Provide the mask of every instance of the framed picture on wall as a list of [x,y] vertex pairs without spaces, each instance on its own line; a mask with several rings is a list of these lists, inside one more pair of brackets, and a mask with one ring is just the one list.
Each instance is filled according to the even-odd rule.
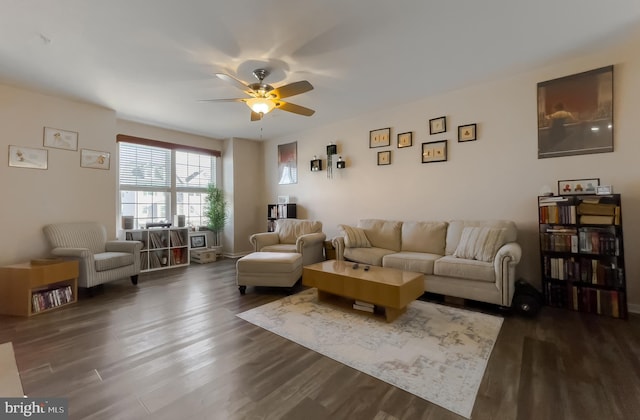
[[73,151],[78,151],[78,133],[76,132],[64,130],[48,127],[44,127],[43,146]]
[[383,128],[381,129],[371,130],[369,140],[369,148],[373,148],[380,147],[390,146],[391,142],[390,137],[391,128]]
[[422,144],[422,163],[426,163],[439,162],[447,161],[447,140],[441,140],[443,141],[426,142]]
[[537,89],[538,149],[538,158],[545,158],[596,153],[613,152],[613,72],[613,65],[539,83]]

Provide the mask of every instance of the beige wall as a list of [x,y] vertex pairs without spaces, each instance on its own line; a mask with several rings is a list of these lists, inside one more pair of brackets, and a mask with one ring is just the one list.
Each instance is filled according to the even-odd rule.
[[[640,36],[636,35],[606,51],[559,62],[555,65],[503,80],[467,88],[409,104],[388,108],[376,113],[265,143],[266,203],[275,201],[278,195],[295,195],[305,217],[321,220],[328,236],[337,235],[337,224],[355,224],[359,218],[385,218],[403,220],[490,219],[511,219],[517,223],[524,255],[518,275],[538,285],[540,277],[537,226],[537,196],[542,186],[549,185],[555,190],[557,180],[599,177],[603,184],[610,184],[622,195],[628,290],[633,309],[640,310],[640,260],[633,257],[640,246],[640,167],[637,163],[640,147],[637,136],[636,114],[640,108],[640,61]],[[543,159],[537,159],[536,83],[611,64],[615,64],[615,151],[611,153]],[[294,185],[277,185],[277,144],[298,141],[299,182]],[[339,154],[347,160],[347,169],[334,170],[334,179],[328,179],[326,171],[310,173],[309,162],[315,154],[326,158],[326,146],[329,141],[337,142]],[[449,139],[448,162],[421,164],[421,142]],[[368,130],[392,127],[392,148],[368,149]],[[477,122],[479,139],[475,142],[457,143],[457,126]],[[428,119],[446,114],[448,131],[443,135],[428,135]],[[413,147],[397,149],[395,145],[396,133],[414,131]],[[376,153],[381,150],[391,150],[392,165],[376,166]]]
[[[48,256],[49,247],[42,233],[42,227],[47,223],[74,221],[98,221],[106,225],[109,238],[115,238],[117,229],[117,149],[115,139],[119,133],[194,146],[221,150],[222,141],[115,119],[115,112],[108,109],[7,86],[0,84],[0,126],[3,130],[0,145],[7,159],[9,145],[46,149],[48,153],[48,170],[42,170],[8,167],[6,159],[0,166],[0,188],[5,198],[0,208],[3,241],[0,241],[0,265],[10,264],[38,257]],[[72,151],[43,147],[43,130],[45,126],[79,132],[79,151]],[[82,148],[111,152],[110,170],[80,168],[80,152]]]

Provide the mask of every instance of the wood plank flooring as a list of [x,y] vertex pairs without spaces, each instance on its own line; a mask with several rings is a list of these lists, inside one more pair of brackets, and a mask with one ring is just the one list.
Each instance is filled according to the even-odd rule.
[[[214,263],[142,274],[137,288],[126,279],[106,285],[94,297],[82,297],[76,305],[28,318],[0,316],[0,343],[12,340],[26,395],[42,397],[68,397],[71,419],[284,419],[288,420],[357,419],[461,419],[462,417],[237,318],[235,314],[283,297],[282,290],[248,288],[246,296],[240,295],[235,284],[235,260],[224,259]],[[632,314],[627,322],[545,307],[535,320],[507,315],[487,368],[472,415],[472,419],[638,419],[640,403],[640,316]]]

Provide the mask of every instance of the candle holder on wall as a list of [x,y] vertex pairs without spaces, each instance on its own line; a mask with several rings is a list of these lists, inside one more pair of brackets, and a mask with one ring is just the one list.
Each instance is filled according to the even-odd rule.
[[337,163],[337,165],[336,165],[338,169],[344,169],[346,167],[346,163],[343,159],[342,156],[339,156]]
[[321,159],[317,159],[317,156],[314,155],[313,159],[310,162],[310,170],[313,172],[321,171],[322,169],[322,161]]
[[332,143],[329,143],[326,148],[327,152],[327,175],[328,179],[333,177],[333,173],[332,171],[333,167],[332,160],[332,156],[337,154],[337,145]]

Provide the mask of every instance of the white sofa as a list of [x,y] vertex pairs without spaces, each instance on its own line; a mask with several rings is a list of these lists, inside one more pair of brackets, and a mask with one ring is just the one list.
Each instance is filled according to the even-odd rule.
[[473,221],[461,220],[430,222],[408,222],[373,219],[361,219],[356,227],[339,225],[343,234],[332,239],[338,260],[346,260],[364,264],[396,268],[425,274],[425,291],[434,293],[485,302],[507,307],[511,305],[514,292],[515,269],[521,258],[521,248],[517,242],[517,228],[513,222],[504,220],[486,221]]

